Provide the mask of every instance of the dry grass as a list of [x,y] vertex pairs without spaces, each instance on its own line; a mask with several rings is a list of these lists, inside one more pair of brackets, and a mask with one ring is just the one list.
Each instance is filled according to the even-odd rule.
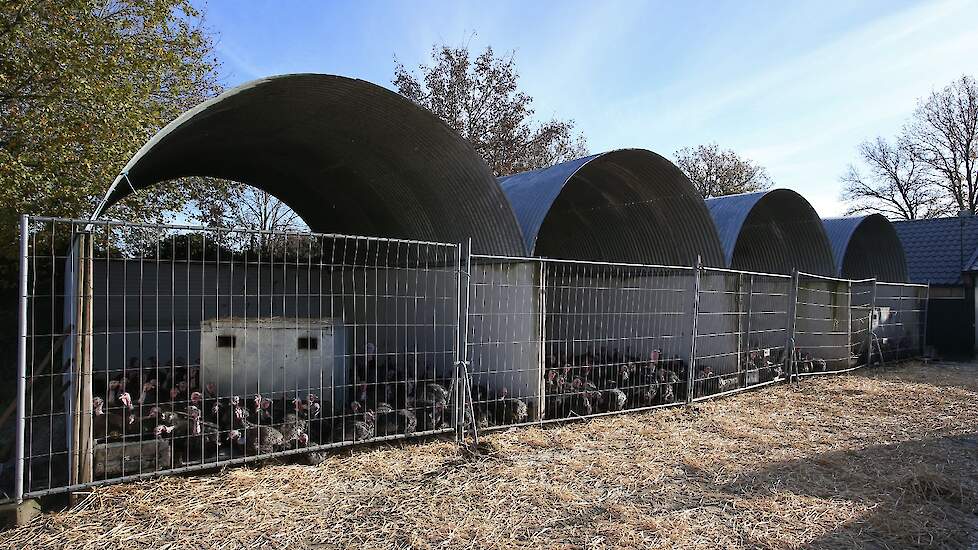
[[912,365],[881,372],[805,380],[798,387],[779,386],[695,406],[548,427],[516,430],[485,436],[487,455],[466,457],[450,442],[432,441],[338,453],[319,467],[284,465],[232,469],[211,476],[164,479],[98,489],[75,510],[46,515],[27,526],[0,534],[0,545],[21,548],[221,548],[413,547],[532,548],[662,547],[675,548],[969,547],[978,532],[978,367]]

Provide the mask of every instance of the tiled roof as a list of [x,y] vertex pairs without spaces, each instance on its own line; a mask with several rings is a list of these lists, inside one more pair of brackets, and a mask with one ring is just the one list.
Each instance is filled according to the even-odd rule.
[[928,283],[942,285],[954,285],[963,284],[962,271],[978,270],[978,217],[966,217],[944,218],[895,222],[894,226],[903,245],[906,255],[909,279],[914,283]]

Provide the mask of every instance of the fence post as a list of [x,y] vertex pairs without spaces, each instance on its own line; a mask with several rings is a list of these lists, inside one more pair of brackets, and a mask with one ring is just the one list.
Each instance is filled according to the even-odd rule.
[[[847,280],[847,333],[846,348],[847,352],[846,365],[847,369],[855,367],[858,365],[852,364],[854,361],[854,357],[852,350],[852,316],[853,312],[852,295],[852,280]],[[859,361],[856,357],[855,361]]]
[[925,290],[923,317],[923,329],[921,351],[921,357],[926,357],[927,353],[927,334],[928,324],[929,302],[930,284],[928,280]]
[[69,481],[70,485],[90,483],[93,478],[92,401],[92,370],[93,352],[92,348],[93,330],[93,238],[91,233],[84,231],[77,234],[77,286],[74,298],[77,304],[75,320],[76,326],[76,335],[74,363],[72,367],[73,374],[72,427],[72,467]]
[[539,273],[539,322],[538,333],[540,337],[540,341],[538,355],[538,379],[536,415],[538,422],[542,422],[545,414],[545,376],[547,352],[546,347],[547,337],[546,328],[547,302],[546,304],[547,292],[547,275],[546,262],[542,260],[537,260],[540,266]]
[[867,349],[866,366],[868,367],[872,365],[872,348],[875,334],[874,329],[873,322],[876,315],[877,283],[875,277],[872,281],[872,287],[868,322],[866,338]]
[[24,485],[26,410],[27,342],[28,254],[28,233],[29,227],[27,215],[22,215],[20,221],[20,240],[18,312],[18,321],[17,390],[16,401],[17,409],[15,461],[14,499],[18,505],[23,501]]
[[[746,388],[749,384],[749,372],[752,366],[750,361],[751,347],[751,334],[752,306],[755,277],[752,272],[748,278],[748,289],[746,307],[746,323],[744,340],[747,342],[742,354],[738,354],[738,368],[741,372],[741,378],[742,388]],[[740,369],[741,364],[746,367]]]
[[[471,378],[469,370],[468,341],[468,318],[471,296],[471,237],[464,248],[459,243],[457,264],[458,320],[459,333],[456,343],[458,349],[456,355],[456,369],[459,391],[455,414],[457,419],[456,428],[456,437],[459,444],[463,443],[466,429],[465,412],[469,411],[471,423],[475,424],[474,404],[472,403],[471,384]],[[463,253],[465,257],[465,266],[463,272],[462,263],[462,257]],[[476,446],[478,444],[478,434],[474,430]]]
[[692,325],[690,351],[689,363],[687,371],[687,394],[686,399],[687,403],[692,403],[694,393],[696,356],[697,327],[699,306],[701,278],[702,264],[702,258],[698,254],[696,266],[694,272],[694,285],[692,315]]
[[455,273],[456,293],[456,336],[454,345],[455,349],[454,359],[455,365],[454,373],[455,403],[453,414],[456,433],[456,442],[461,443],[464,437],[465,386],[467,383],[463,378],[462,368],[464,359],[462,354],[464,353],[464,337],[462,333],[462,270],[461,265],[462,243],[457,243],[456,252],[456,269]]
[[786,335],[785,349],[786,365],[786,374],[789,381],[797,378],[794,375],[795,337],[797,310],[797,297],[800,277],[798,270],[793,270],[792,275],[792,283],[788,293],[788,305],[787,310],[789,317],[788,329]]

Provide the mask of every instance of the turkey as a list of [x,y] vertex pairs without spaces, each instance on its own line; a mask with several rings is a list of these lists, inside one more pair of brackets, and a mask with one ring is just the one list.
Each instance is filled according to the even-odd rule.
[[658,389],[658,398],[659,404],[670,404],[676,402],[675,387],[679,380],[678,376],[674,371],[663,369],[657,369],[655,372],[655,379]]
[[108,414],[103,411],[104,404],[103,399],[98,396],[92,397],[92,434],[95,439],[104,439],[109,436],[124,436],[128,432],[138,432],[142,426],[129,427],[134,425],[135,416],[132,414],[130,402],[130,408],[123,407],[120,411]]
[[508,388],[504,386],[500,390],[496,399],[491,403],[489,408],[490,416],[495,424],[500,425],[511,425],[525,423],[528,419],[528,407],[526,402],[521,399],[509,397],[509,393]]
[[617,412],[625,409],[627,402],[627,397],[624,391],[617,388],[610,388],[602,392],[602,401],[606,412]]
[[308,443],[309,426],[307,421],[300,419],[298,415],[294,413],[290,413],[285,416],[285,422],[278,427],[283,439],[283,445],[287,447],[293,448],[297,446],[303,446]]
[[702,397],[708,395],[713,395],[719,391],[719,384],[718,379],[711,368],[706,365],[698,365],[696,373],[694,387],[694,397]]
[[286,444],[282,433],[271,426],[252,424],[247,421],[243,421],[243,428],[230,430],[227,436],[228,441],[243,447],[245,456],[252,456],[269,454],[278,451]]
[[416,415],[410,409],[395,409],[386,403],[379,403],[376,413],[376,436],[404,435],[409,435],[415,432],[418,424]]
[[376,436],[376,414],[372,411],[366,411],[361,416],[359,403],[354,401],[351,405],[352,414],[345,417],[342,422],[337,428],[338,433],[336,439],[340,441],[364,441],[372,438]]
[[575,378],[570,385],[570,394],[567,400],[567,416],[570,417],[591,415],[595,412],[595,408],[589,397],[583,390],[583,381],[579,378]]

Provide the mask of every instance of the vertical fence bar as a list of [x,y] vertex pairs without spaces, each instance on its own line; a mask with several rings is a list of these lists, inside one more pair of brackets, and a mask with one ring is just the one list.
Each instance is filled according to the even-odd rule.
[[462,267],[461,262],[462,244],[458,243],[455,250],[456,260],[455,272],[456,298],[454,353],[454,374],[455,404],[453,414],[453,425],[455,426],[457,442],[461,443],[464,439],[465,423],[466,394],[469,382],[463,368],[463,355],[465,349],[464,338],[461,331],[463,310],[461,305],[462,297]]
[[547,348],[547,333],[546,329],[547,301],[547,266],[546,262],[542,260],[538,260],[540,266],[539,275],[539,325],[538,332],[540,340],[538,352],[537,372],[537,389],[535,413],[537,422],[542,422],[545,412],[545,379]]
[[925,291],[923,314],[923,329],[921,351],[921,357],[927,357],[927,338],[928,322],[929,304],[930,284],[928,280]]
[[742,379],[742,388],[749,386],[751,364],[750,357],[752,352],[751,347],[752,314],[753,302],[753,298],[755,282],[755,277],[753,273],[748,276],[748,289],[746,307],[746,318],[745,335],[743,339],[747,341],[743,354],[737,354],[738,370]]
[[799,271],[793,269],[792,282],[788,293],[788,308],[787,306],[788,318],[784,359],[786,362],[785,368],[787,377],[789,381],[797,378],[794,373],[795,361],[795,347],[794,342],[796,326],[797,312],[797,298],[800,281]]
[[877,284],[875,277],[872,281],[872,286],[866,338],[867,349],[866,366],[868,367],[872,365],[872,348],[875,334],[874,332],[873,321],[876,314]]
[[701,281],[702,263],[702,258],[698,255],[696,267],[694,271],[694,280],[692,312],[692,325],[689,363],[687,371],[687,379],[686,390],[687,388],[686,402],[691,403],[693,399],[694,393],[693,389],[695,381],[696,346],[698,327],[697,328],[698,319]]
[[20,221],[20,250],[19,267],[18,322],[17,392],[16,399],[17,412],[15,452],[16,459],[15,466],[14,497],[17,504],[23,502],[24,484],[24,474],[26,413],[25,406],[26,397],[27,353],[27,309],[28,287],[28,232],[29,224],[27,215],[22,215]]
[[852,291],[852,280],[847,280],[847,315],[846,350],[846,368],[851,368],[857,365],[852,364],[854,357],[852,349],[852,318],[853,314]]

